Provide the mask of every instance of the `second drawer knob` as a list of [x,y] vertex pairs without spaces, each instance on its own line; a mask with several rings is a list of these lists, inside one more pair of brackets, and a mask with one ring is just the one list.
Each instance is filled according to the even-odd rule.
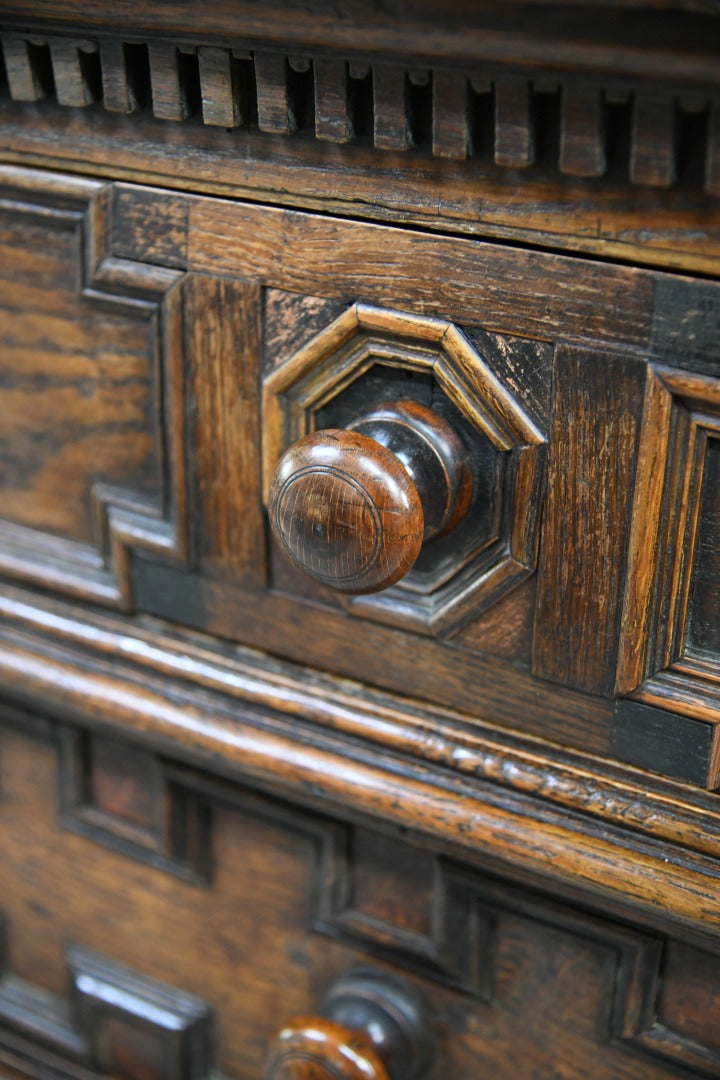
[[419,1080],[427,1070],[431,1059],[431,1022],[424,1001],[412,986],[388,972],[360,966],[345,973],[330,988],[317,1016],[296,1018],[281,1029],[272,1042],[266,1063],[265,1080]]

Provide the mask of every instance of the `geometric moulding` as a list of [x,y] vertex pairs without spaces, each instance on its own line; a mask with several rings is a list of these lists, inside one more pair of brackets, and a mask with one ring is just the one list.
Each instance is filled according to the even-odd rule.
[[[670,739],[675,724],[679,751],[688,741],[680,732],[692,725],[696,760],[691,775],[678,777],[713,788],[720,784],[720,380],[667,368],[649,368],[638,466],[616,693],[642,703],[645,708],[634,713],[629,701],[620,711],[624,743],[631,743],[633,716],[653,719],[654,741]],[[631,763],[656,769],[650,750],[643,759]]]
[[93,602],[128,610],[133,607],[132,554],[137,548],[182,566],[186,559],[183,381],[183,276],[179,271],[107,255],[105,184],[77,178],[29,175],[27,191],[15,192],[16,176],[0,176],[4,196],[0,217],[0,485],[3,495],[0,517],[0,575]]
[[266,501],[277,460],[288,446],[307,433],[327,427],[343,427],[368,407],[401,397],[423,401],[456,426],[468,451],[474,480],[474,498],[466,518],[451,535],[426,544],[415,566],[400,583],[378,594],[343,600],[351,614],[431,635],[443,634],[483,611],[532,572],[536,564],[544,437],[522,406],[503,385],[462,331],[452,323],[356,303],[265,377],[263,389],[263,487]]
[[77,1025],[85,1037],[92,1066],[106,1073],[132,1080],[202,1080],[209,1075],[212,1062],[212,1014],[207,1004],[193,995],[181,992],[139,974],[88,949],[70,946],[67,956],[71,977],[71,1001]]
[[48,1051],[68,1063],[68,1071],[40,1066],[27,1075],[69,1076],[110,1075],[120,1080],[206,1080],[213,1073],[214,1039],[214,1019],[211,1007],[201,998],[160,982],[89,949],[71,944],[66,947],[65,955],[68,971],[68,998],[63,998],[13,974],[7,964],[4,917],[0,912],[0,1032],[30,1040],[33,1065],[36,1046],[44,1063]]

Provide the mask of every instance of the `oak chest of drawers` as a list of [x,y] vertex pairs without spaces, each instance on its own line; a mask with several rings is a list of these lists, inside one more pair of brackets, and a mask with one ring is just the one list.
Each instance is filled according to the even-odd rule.
[[0,9],[0,1076],[142,1080],[293,1078],[596,1080],[720,1076],[720,283],[720,10],[714,0],[535,3],[256,3],[109,5],[7,2]]

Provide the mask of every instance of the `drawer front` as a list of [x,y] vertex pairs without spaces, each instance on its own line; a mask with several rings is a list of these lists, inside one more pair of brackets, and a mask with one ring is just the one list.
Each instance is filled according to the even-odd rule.
[[598,1080],[717,1075],[720,1065],[717,989],[720,955],[647,929],[502,880],[481,867],[462,867],[426,843],[420,845],[394,831],[324,815],[172,763],[111,737],[67,729],[59,741],[53,725],[4,711],[0,738],[3,966],[0,981],[0,1062],[33,1077],[119,1076],[131,1080],[205,1080],[216,1072],[243,1080],[262,1077],[274,1035],[295,1018],[319,1016],[327,989],[360,965],[421,999],[429,1017],[424,1032],[431,1056],[422,1073],[428,1080],[557,1075]]
[[[2,428],[4,482],[0,567],[6,579],[134,615],[143,612],[325,671],[458,710],[465,716],[517,729],[712,788],[717,784],[718,589],[716,468],[720,391],[713,372],[718,286],[662,273],[244,204],[4,168]],[[455,428],[469,462],[474,494],[459,525],[428,543],[405,578],[370,596],[349,597],[300,573],[269,533],[266,504],[276,461],[289,444],[308,431],[347,427],[390,399],[431,408]]]

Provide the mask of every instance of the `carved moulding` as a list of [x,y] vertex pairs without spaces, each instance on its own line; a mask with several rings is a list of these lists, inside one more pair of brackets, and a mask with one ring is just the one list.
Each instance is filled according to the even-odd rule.
[[[473,1008],[492,1028],[492,1011],[507,1007],[507,981],[502,958],[513,957],[513,926],[519,920],[537,941],[552,936],[552,955],[570,942],[574,952],[586,941],[592,950],[602,949],[602,994],[594,998],[601,1010],[591,1018],[600,1043],[624,1043],[682,1066],[701,1076],[720,1076],[720,1055],[713,1032],[717,1008],[714,994],[720,962],[717,955],[600,915],[550,900],[525,885],[521,887],[449,862],[432,852],[387,835],[350,828],[334,819],[293,807],[272,795],[260,795],[181,765],[177,778],[210,804],[226,805],[277,830],[308,840],[307,934],[324,933],[473,997]],[[65,952],[71,978],[69,1003],[15,975],[0,950],[0,1054],[22,1037],[31,1060],[49,1050],[66,1062],[80,1063],[123,1075],[121,1054],[132,1044],[138,1065],[163,1061],[165,1079],[210,1076],[213,1053],[211,1008],[203,999],[175,990],[85,948],[71,947]],[[377,887],[390,868],[400,896],[413,897],[413,905],[386,907]],[[575,984],[576,967],[548,969],[541,963],[540,971],[558,986]],[[682,1007],[688,993],[688,973],[695,1014]],[[193,918],[212,918],[201,905]],[[183,1071],[190,1059],[192,1072]]]
[[[25,438],[41,448],[33,467],[41,473],[55,452],[58,462],[64,454],[71,462],[65,475],[76,484],[72,439],[81,447],[87,432],[98,431],[108,458],[132,462],[130,445],[140,424],[135,416],[122,433],[106,394],[115,361],[128,348],[116,326],[137,327],[139,338],[145,341],[144,372],[125,393],[128,400],[143,380],[145,399],[136,409],[155,419],[137,436],[153,446],[155,490],[136,490],[119,482],[92,478],[100,468],[87,450],[81,462],[87,485],[82,494],[62,487],[64,478],[57,463],[52,466],[61,478],[52,494],[54,504],[65,501],[64,518],[87,517],[92,538],[67,535],[62,528],[44,526],[42,514],[44,494],[39,493],[33,511],[39,522],[0,517],[0,574],[97,603],[127,610],[132,607],[131,548],[140,548],[183,564],[188,554],[182,389],[182,272],[106,255],[110,189],[102,183],[4,166],[0,168],[0,211],[12,222],[14,214],[49,229],[49,239],[68,233],[78,262],[67,266],[64,287],[69,295],[77,281],[74,298],[79,320],[88,323],[87,356],[55,320],[38,342],[47,354],[33,371],[38,395],[46,385],[65,383],[69,392],[85,398],[86,428],[67,433],[73,417],[64,415],[61,408],[47,409],[40,429],[32,409],[24,425],[20,408],[3,438]],[[17,339],[17,325],[35,325],[41,333],[44,323],[30,296],[24,309],[14,315],[12,293],[8,297],[11,313],[4,327],[5,350],[0,361],[0,376],[7,365],[10,395],[17,378],[13,354],[27,347],[27,340]],[[73,385],[74,368],[84,364],[90,375]],[[121,397],[123,372],[119,372],[113,391]],[[55,445],[43,458],[43,445]],[[7,389],[0,387],[0,405]],[[119,476],[124,466],[114,465]],[[64,340],[72,340],[70,353]]]
[[656,769],[659,756],[674,756],[674,775],[716,789],[720,783],[720,553],[718,549],[719,500],[717,479],[720,456],[720,380],[661,366],[649,368],[638,463],[628,570],[628,584],[624,604],[616,692],[633,701],[618,701],[616,739],[625,747],[634,744],[632,763]]
[[22,1055],[37,1076],[36,1067],[52,1065],[46,1075],[69,1077],[88,1076],[86,1069],[119,1076],[157,1076],[167,1080],[205,1080],[213,1065],[212,1009],[200,998],[151,979],[90,949],[74,945],[66,947],[66,959],[69,975],[69,1000],[65,1000],[9,972],[5,944],[6,922],[0,911],[0,1056],[6,1045]]
[[720,188],[717,140],[720,110],[715,86],[688,93],[682,87],[649,87],[635,76],[599,82],[595,77],[567,79],[561,70],[536,72],[533,77],[481,57],[469,64],[421,65],[399,56],[372,63],[349,54],[319,55],[295,47],[291,52],[240,40],[231,47],[161,41],[129,43],[118,38],[75,37],[2,29],[1,42],[10,101],[18,103],[53,101],[61,107],[100,108],[112,114],[142,115],[147,109],[159,121],[182,123],[192,120],[231,132],[237,128],[284,136],[307,131],[319,142],[362,145],[368,138],[380,153],[420,150],[437,159],[474,160],[503,169],[526,170],[537,164],[572,178],[605,178],[613,161],[620,158],[630,184],[652,187],[688,186],[686,163],[688,145],[703,163],[701,174],[690,182],[716,196]]
[[374,596],[357,597],[346,602],[351,613],[430,634],[443,633],[492,604],[534,570],[537,557],[537,534],[545,438],[517,400],[509,393],[461,331],[452,323],[356,303],[266,377],[263,388],[263,494],[267,501],[272,473],[284,448],[327,422],[320,419],[344,394],[372,370],[379,371],[377,392],[382,399],[382,370],[402,370],[430,377],[445,401],[457,411],[470,430],[470,441],[494,461],[485,493],[484,521],[471,509],[467,523],[449,545],[435,547],[401,583]]

